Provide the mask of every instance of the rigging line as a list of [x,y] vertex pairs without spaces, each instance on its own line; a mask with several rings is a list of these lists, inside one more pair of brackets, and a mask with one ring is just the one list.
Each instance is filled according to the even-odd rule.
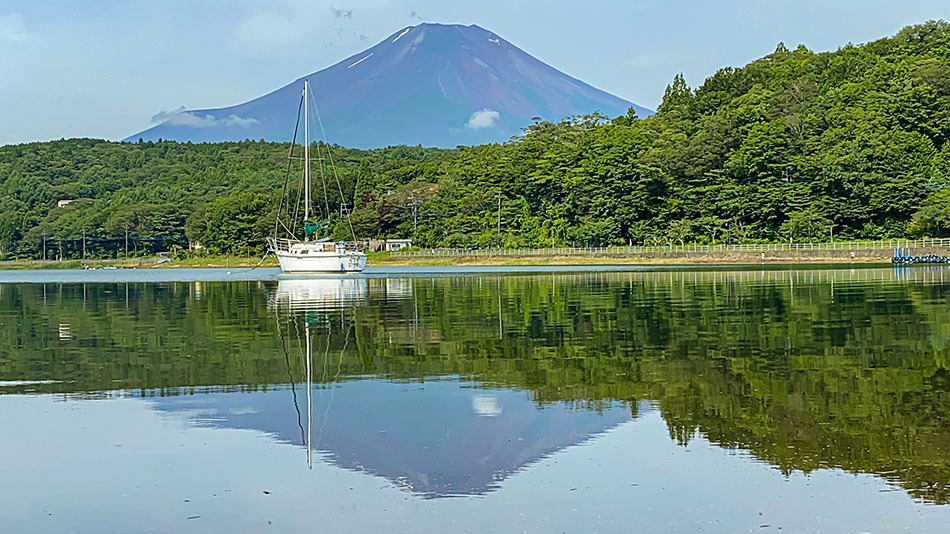
[[[294,213],[291,222],[293,225],[293,222],[298,220],[298,216],[300,215],[301,200],[303,197],[303,190],[305,185],[302,179],[297,189],[297,193],[296,198],[294,202]],[[301,169],[303,168],[303,164],[300,165]]]
[[[342,370],[342,361],[346,350],[348,346],[348,340],[350,331],[353,329],[353,323],[351,322],[348,326],[345,334],[344,343],[342,348],[340,352],[340,357],[338,363],[337,370],[332,383],[336,383],[338,380]],[[331,403],[332,401],[332,395],[333,391],[331,388]]]
[[300,410],[291,366],[285,338],[284,337],[279,315],[279,309],[275,305],[275,318],[277,325],[282,350],[284,354],[286,367],[291,387],[294,406],[297,416],[298,427],[301,433],[301,444],[306,446],[305,432],[302,423],[302,418]]
[[[292,190],[290,194],[293,195],[296,191],[296,195],[292,204],[293,206],[293,214],[291,215],[290,208],[288,205],[288,211],[289,221],[292,226],[297,219],[299,212],[300,205],[301,187],[297,187],[291,186]],[[288,227],[288,231],[292,239],[297,239],[295,234]]]
[[328,422],[330,409],[331,409],[334,397],[336,387],[335,384],[338,380],[342,369],[342,362],[348,343],[348,339],[350,331],[352,328],[352,322],[348,327],[345,334],[344,343],[340,353],[337,370],[333,380],[330,384],[330,394],[324,414],[323,421],[318,433],[317,442],[319,443],[324,429]]
[[355,242],[357,240],[356,235],[349,216],[349,210],[346,206],[346,203],[337,169],[333,161],[331,147],[327,141],[327,137],[319,110],[315,101],[315,97],[311,94],[311,99],[313,100],[313,104],[318,123],[320,127],[327,150],[330,166],[332,168],[337,186],[340,194],[341,202],[343,205],[343,210],[346,216],[347,223],[354,241]]
[[327,321],[327,337],[324,358],[323,375],[321,380],[321,384],[325,384],[327,379],[327,372],[328,356],[330,345],[331,329]]
[[[309,373],[309,362],[306,361],[305,352],[302,343],[302,338],[299,326],[298,317],[290,310],[291,316],[293,320],[295,338],[297,341],[297,351],[300,355],[301,365],[308,372],[306,386],[307,384],[308,410],[308,429],[310,424],[310,420],[311,407],[310,402],[311,394],[310,389],[312,388]],[[307,449],[308,467],[310,467],[311,458],[309,437],[304,438],[305,445]]]
[[293,233],[290,228],[289,228],[282,222],[280,222],[280,224],[288,234],[294,237],[292,238],[296,240],[295,236],[293,236]]
[[[317,158],[319,165],[319,171],[324,195],[325,213],[327,219],[330,219],[330,213],[328,195],[328,191],[326,181],[326,176],[323,158],[320,149],[320,145],[318,142],[317,147]],[[311,91],[309,94],[310,97],[307,103],[308,107],[313,101],[313,108],[316,115],[319,116],[319,112],[316,106],[314,98]],[[324,137],[324,143],[326,140],[324,135]]]
[[[289,178],[291,173],[293,160],[293,150],[295,145],[299,127],[300,117],[303,106],[303,96],[302,94],[298,106],[298,110],[292,143],[289,148],[288,163],[277,213],[277,219],[275,222],[274,239],[277,240],[277,233],[279,229],[278,225],[282,225],[280,218],[288,186]],[[288,231],[291,237],[295,237],[289,230]],[[283,228],[287,229],[285,224]]]
[[[353,199],[352,197],[353,204],[353,208],[355,211],[357,204],[357,196],[359,189],[362,176],[361,172],[357,171],[356,176],[353,193]],[[347,208],[347,215],[351,214]]]
[[[303,177],[298,183],[297,196],[295,207],[296,207],[294,221],[303,221],[307,211],[305,204],[308,198],[312,201],[312,185]],[[304,158],[299,160],[298,167],[300,175],[305,177],[308,171],[306,165],[306,159]],[[306,234],[302,237],[306,241]]]
[[[294,332],[296,335],[298,353],[301,355],[301,365],[304,366],[305,365],[304,358],[304,350],[301,341],[301,336],[298,322],[296,316],[292,314],[294,327]],[[291,314],[294,312],[290,309]]]
[[[323,392],[327,379],[327,371],[328,357],[330,346],[331,327],[328,320],[326,325],[327,331],[326,346],[323,361],[323,376],[321,380],[320,400],[322,405],[324,390]],[[326,413],[325,411],[324,419],[318,431],[316,444],[320,443],[322,437],[322,433],[326,425],[326,417],[328,413],[329,406]],[[332,388],[331,390],[331,400],[332,398]]]
[[248,272],[252,271],[261,266],[270,254],[268,250],[264,255],[258,263],[254,266],[248,269],[239,271],[233,271],[236,272]]
[[[330,214],[327,184],[326,181],[325,164],[322,156],[320,152],[320,145],[318,142],[317,147],[317,153],[321,179],[321,183],[323,188],[326,214],[326,218],[330,219]],[[313,102],[313,107],[316,115],[319,119],[319,112],[312,94],[310,92],[310,98]],[[326,137],[324,132],[323,141],[324,146],[326,143]]]
[[[363,351],[359,341],[359,328],[354,328],[354,341],[356,345],[357,353],[357,358],[361,363],[363,360]],[[356,322],[355,311],[355,305],[354,308],[354,327]]]

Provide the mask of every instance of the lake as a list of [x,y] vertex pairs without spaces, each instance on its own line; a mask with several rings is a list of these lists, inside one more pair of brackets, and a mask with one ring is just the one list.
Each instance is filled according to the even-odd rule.
[[390,269],[344,278],[283,278],[270,269],[0,273],[0,523],[4,532],[418,532],[940,532],[950,523],[950,267],[725,269]]

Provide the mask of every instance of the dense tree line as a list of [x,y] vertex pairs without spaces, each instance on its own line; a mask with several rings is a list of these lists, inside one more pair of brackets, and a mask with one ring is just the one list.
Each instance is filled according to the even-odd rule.
[[[351,225],[358,237],[412,237],[421,246],[516,246],[701,243],[741,240],[810,240],[950,235],[950,23],[935,21],[905,28],[894,37],[824,53],[779,45],[775,52],[740,68],[722,68],[694,90],[679,75],[669,85],[656,115],[641,120],[633,113],[613,119],[596,114],[534,124],[508,143],[444,150],[400,146],[367,151],[317,145],[315,166],[317,209],[332,223],[334,238],[349,238]],[[128,230],[135,252],[198,241],[213,251],[259,251],[274,222],[288,164],[289,144],[253,142],[211,144],[119,143],[80,139],[0,147],[0,244],[4,252],[35,257],[42,254],[43,235],[50,250],[76,256],[83,231],[99,239],[88,244],[94,254],[117,254]],[[291,170],[299,171],[299,153],[289,160]],[[330,201],[324,203],[321,183],[327,183]],[[76,200],[57,208],[57,200]]]

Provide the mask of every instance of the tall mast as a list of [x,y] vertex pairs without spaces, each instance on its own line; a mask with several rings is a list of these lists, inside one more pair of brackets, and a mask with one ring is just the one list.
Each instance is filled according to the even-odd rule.
[[309,132],[308,111],[309,107],[308,94],[309,82],[305,79],[303,92],[304,108],[304,121],[305,125],[304,140],[305,167],[304,178],[305,199],[304,222],[308,221],[310,216],[310,170],[309,147]]

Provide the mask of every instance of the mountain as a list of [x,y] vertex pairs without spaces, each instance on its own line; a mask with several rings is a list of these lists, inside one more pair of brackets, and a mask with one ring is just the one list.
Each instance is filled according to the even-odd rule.
[[128,137],[126,141],[167,139],[181,141],[204,142],[262,139],[285,142],[291,138],[304,79],[310,79],[328,142],[361,149],[401,144],[446,147],[504,141],[517,134],[536,117],[556,121],[568,116],[599,111],[610,116],[623,115],[632,106],[642,118],[653,112],[609,94],[556,70],[486,29],[477,26],[422,24],[402,29],[375,46],[323,70],[301,78],[269,94],[233,107],[182,111],[150,129]]

